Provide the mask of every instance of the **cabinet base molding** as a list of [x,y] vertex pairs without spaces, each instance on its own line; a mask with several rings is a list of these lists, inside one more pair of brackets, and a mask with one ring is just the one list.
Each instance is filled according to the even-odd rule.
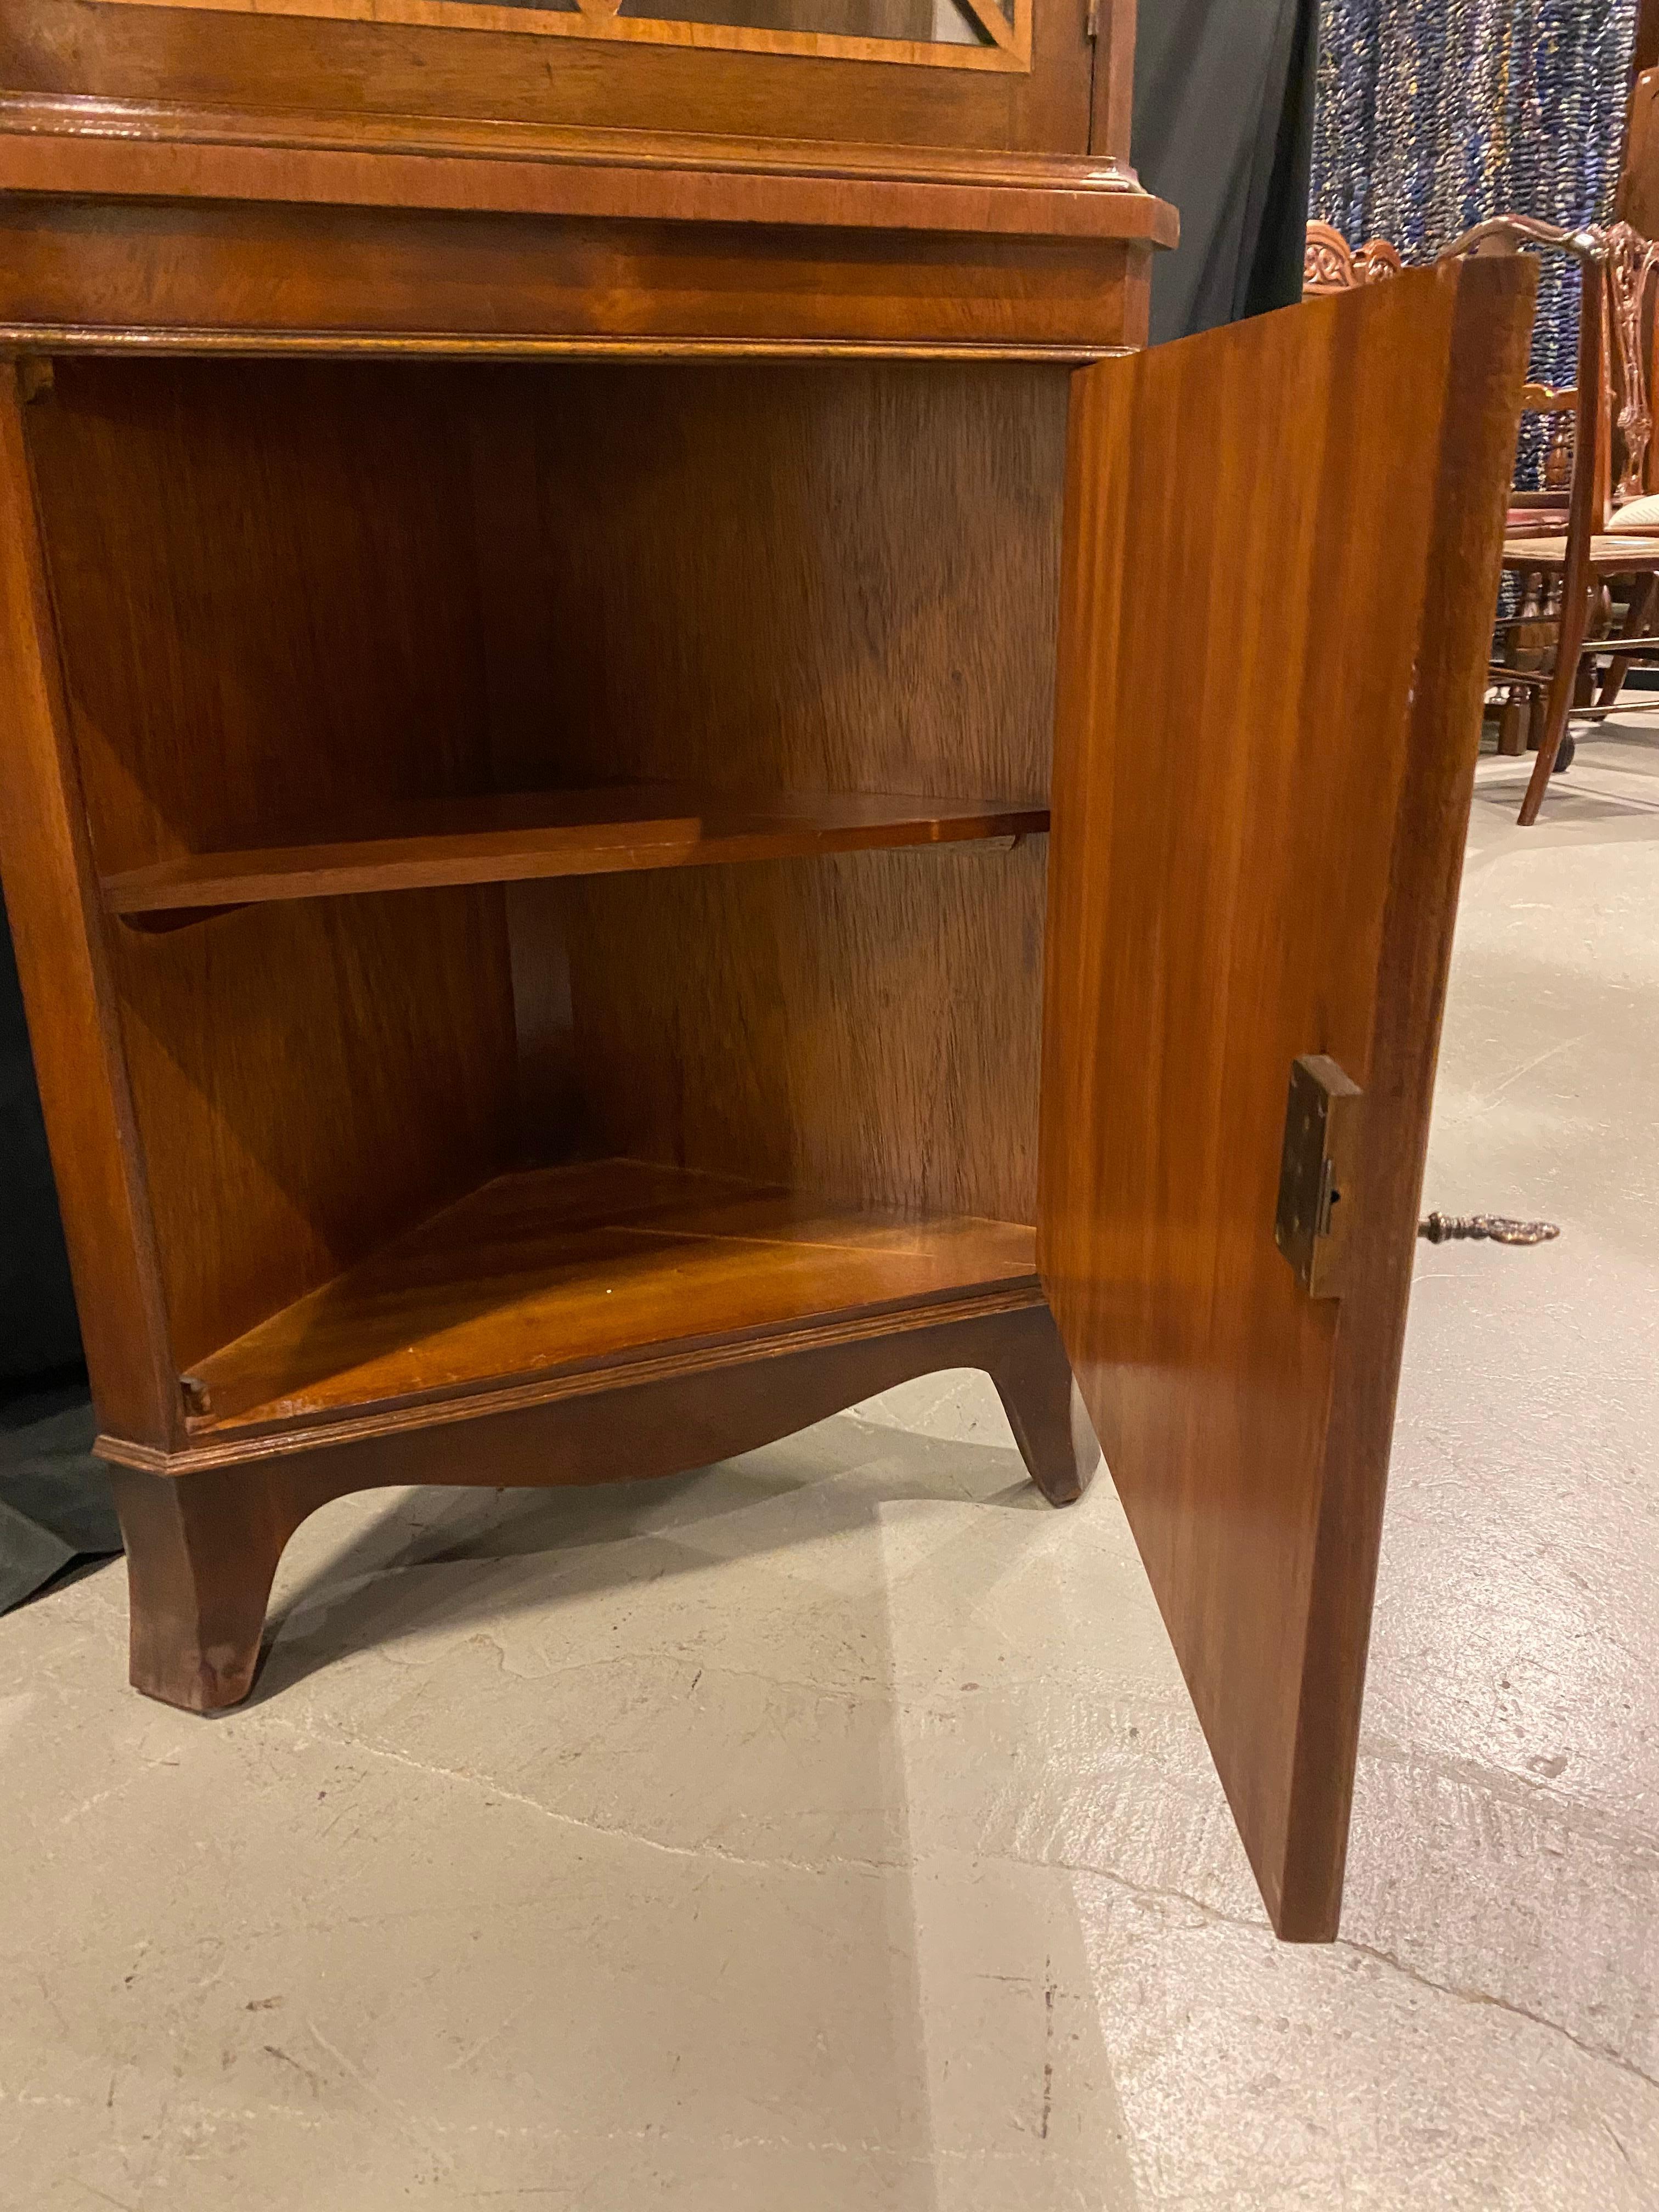
[[746,1364],[634,1382],[456,1422],[442,1422],[210,1468],[167,1474],[122,1462],[118,1441],[103,1439],[126,1547],[130,1590],[131,1683],[147,1695],[187,1710],[213,1712],[240,1703],[254,1681],[272,1578],[289,1537],[318,1507],[356,1491],[421,1483],[496,1487],[592,1484],[675,1474],[759,1448],[917,1376],[962,1366],[992,1376],[1032,1481],[1057,1506],[1079,1498],[1100,1457],[1048,1308],[1038,1304],[757,1359]]

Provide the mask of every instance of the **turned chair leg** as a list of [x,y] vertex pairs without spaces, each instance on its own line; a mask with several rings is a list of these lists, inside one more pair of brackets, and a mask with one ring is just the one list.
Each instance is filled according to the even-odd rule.
[[259,1653],[268,1598],[281,1553],[300,1516],[276,1482],[257,1468],[162,1477],[116,1466],[110,1471],[129,1564],[131,1682],[145,1695],[201,1713],[240,1703],[252,1685]]
[[1528,826],[1536,820],[1555,765],[1574,700],[1583,647],[1588,629],[1591,592],[1587,589],[1564,592],[1558,635],[1556,664],[1549,690],[1537,757],[1518,817],[1521,826]]
[[1522,757],[1527,750],[1526,736],[1530,708],[1528,695],[1521,686],[1510,686],[1502,707],[1498,720],[1498,751],[1502,756]]
[[[1626,638],[1643,635],[1652,612],[1656,586],[1659,586],[1659,576],[1651,575],[1632,580],[1630,598],[1620,635]],[[1629,656],[1616,655],[1609,665],[1595,704],[1605,709],[1617,703],[1631,665]]]
[[1007,1349],[990,1371],[1023,1459],[1035,1485],[1049,1503],[1059,1507],[1079,1500],[1100,1462],[1101,1453],[1051,1313],[1044,1305],[1020,1314]]

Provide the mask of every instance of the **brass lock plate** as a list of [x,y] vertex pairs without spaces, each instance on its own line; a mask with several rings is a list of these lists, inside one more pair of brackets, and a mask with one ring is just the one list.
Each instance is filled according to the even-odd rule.
[[1289,1085],[1274,1232],[1275,1243],[1310,1297],[1340,1297],[1343,1293],[1358,1150],[1360,1090],[1334,1060],[1325,1055],[1304,1055],[1294,1061]]

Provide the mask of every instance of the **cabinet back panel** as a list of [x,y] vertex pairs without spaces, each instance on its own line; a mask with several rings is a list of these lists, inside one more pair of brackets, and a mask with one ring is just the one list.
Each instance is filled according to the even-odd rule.
[[629,778],[1046,800],[1048,786],[1068,372],[1048,365],[848,363],[497,369],[482,380],[471,414],[493,743],[501,786]]
[[[201,850],[309,832],[380,800],[477,788],[486,775],[480,628],[466,529],[470,497],[446,374],[337,365],[65,361],[28,414],[31,448],[94,857],[105,872]],[[507,1150],[514,1036],[501,893],[479,889],[245,909],[157,936],[105,922],[149,1185],[175,1359],[181,1370],[496,1169]]]
[[[671,775],[736,790],[749,785],[1047,800],[1067,374],[1042,365],[834,364],[562,369],[550,386],[535,370],[496,371],[472,418],[492,733],[499,786]],[[508,896],[522,1032],[541,1039],[526,1101],[532,1147],[556,1158],[575,1121],[599,1150],[803,1184],[848,1202],[1033,1219],[1044,839],[1011,854],[914,853],[516,889]]]
[[590,1143],[599,1149],[711,1172],[748,1175],[822,1193],[847,1203],[1023,1221],[1034,1219],[1046,836],[1012,850],[905,851],[523,887],[514,927],[521,942],[533,915],[568,951],[578,1073]]

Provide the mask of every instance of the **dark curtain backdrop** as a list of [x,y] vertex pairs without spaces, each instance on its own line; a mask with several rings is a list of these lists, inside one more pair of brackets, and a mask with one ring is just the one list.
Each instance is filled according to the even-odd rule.
[[1159,343],[1297,301],[1300,295],[1304,235],[1308,217],[1318,24],[1316,0],[1139,0],[1133,156],[1144,184],[1181,210],[1182,240],[1175,252],[1158,256],[1154,274],[1152,337]]
[[0,1397],[18,1382],[70,1366],[81,1358],[78,1330],[9,932],[0,926]]

